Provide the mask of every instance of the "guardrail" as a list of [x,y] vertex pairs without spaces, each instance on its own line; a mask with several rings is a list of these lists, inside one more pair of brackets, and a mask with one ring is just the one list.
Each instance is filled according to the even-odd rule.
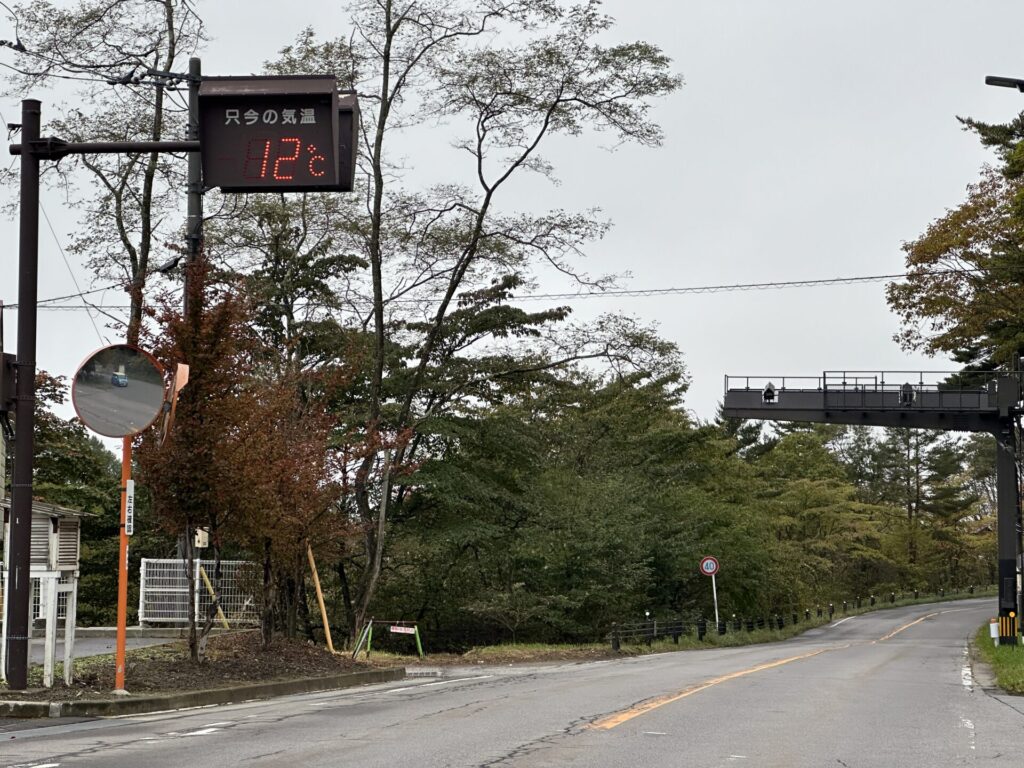
[[871,595],[799,609],[795,608],[771,612],[755,617],[741,617],[734,614],[717,622],[696,614],[665,619],[652,618],[639,622],[613,624],[604,637],[614,651],[619,651],[623,644],[644,645],[651,646],[656,640],[671,640],[678,645],[681,638],[694,638],[701,643],[709,635],[723,636],[732,633],[751,633],[757,630],[779,630],[816,619],[833,618],[837,615],[846,615],[871,609],[923,601],[963,598],[995,591],[995,585],[981,587],[970,586],[965,589],[957,588],[952,590],[889,592],[883,595]]

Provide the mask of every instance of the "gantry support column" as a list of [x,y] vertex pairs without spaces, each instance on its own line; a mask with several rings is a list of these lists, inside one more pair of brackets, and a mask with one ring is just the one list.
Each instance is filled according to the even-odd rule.
[[1019,496],[1019,482],[1016,458],[1016,437],[1012,419],[1002,419],[1003,427],[997,435],[997,511],[999,618],[999,641],[1001,645],[1006,644],[1013,645],[1017,644],[1018,604],[1017,577],[1018,532],[1016,528],[1020,501]]

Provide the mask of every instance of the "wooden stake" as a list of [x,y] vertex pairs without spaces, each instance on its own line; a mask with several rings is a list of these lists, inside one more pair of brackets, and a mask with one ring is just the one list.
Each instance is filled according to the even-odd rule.
[[221,622],[224,629],[230,629],[229,624],[221,608],[214,589],[210,580],[204,568],[200,564],[199,571],[207,589],[211,597],[217,604],[217,615]]
[[335,651],[333,644],[320,581],[318,575],[314,557],[311,546],[307,541],[307,555],[310,566],[325,633],[326,642],[328,650],[333,654]]

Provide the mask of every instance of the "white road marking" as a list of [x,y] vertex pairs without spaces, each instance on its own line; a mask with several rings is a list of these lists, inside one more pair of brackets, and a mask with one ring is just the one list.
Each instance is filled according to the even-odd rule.
[[182,733],[180,735],[185,737],[207,735],[220,731],[221,729],[217,728],[209,727],[194,731]]
[[401,692],[413,691],[428,687],[442,685],[450,683],[489,678],[494,675],[483,675],[478,676],[459,678],[455,678],[427,683],[421,683],[409,686],[387,689],[376,692],[383,694]]
[[748,759],[748,756],[740,755],[729,755],[728,760],[732,761],[733,760]]
[[961,717],[961,726],[968,729],[970,750],[976,750],[975,726],[971,720]]
[[[415,691],[427,687],[443,685],[451,683],[492,678],[495,675],[479,675],[468,677],[454,678],[426,683],[418,683],[411,685],[374,691],[366,691],[365,694],[384,694]],[[309,702],[307,706],[314,707],[325,707],[336,706],[339,698],[335,697],[323,701]]]
[[417,687],[425,687],[436,686],[456,682],[492,678],[494,675],[480,675],[478,676],[459,678],[455,678],[434,682],[424,684]]
[[668,734],[665,732],[648,732],[644,731],[646,732],[641,732],[645,735],[664,736]]
[[204,727],[219,727],[231,725],[233,724],[233,721],[225,721],[223,722],[219,722],[211,723]]
[[969,661],[969,649],[965,646],[963,653],[963,659],[964,659],[961,671],[961,679],[962,685],[970,690],[973,690],[973,677]]
[[855,618],[854,616],[850,616],[835,622],[830,626],[834,627],[837,626],[853,618]]

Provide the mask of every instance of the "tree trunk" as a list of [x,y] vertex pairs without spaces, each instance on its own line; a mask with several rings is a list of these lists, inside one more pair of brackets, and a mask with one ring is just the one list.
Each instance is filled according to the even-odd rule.
[[201,661],[197,628],[196,601],[195,564],[193,533],[193,527],[191,523],[186,523],[184,547],[185,553],[185,568],[188,587],[188,604],[187,608],[189,629],[188,646],[191,660],[197,664]]
[[[221,560],[219,547],[214,543],[214,565],[212,574],[207,574],[213,588],[213,592],[203,627],[198,639],[198,651],[200,660],[204,660],[209,636],[220,609]],[[215,531],[211,531],[211,535],[216,539]],[[204,579],[203,588],[207,587]]]
[[336,570],[340,581],[344,609],[348,626],[348,636],[352,643],[356,642],[359,628],[356,624],[355,612],[348,579],[344,561],[339,561]]
[[273,636],[273,617],[276,598],[272,568],[271,545],[271,540],[267,537],[264,541],[262,594],[263,600],[263,614],[261,618],[261,647],[265,650],[270,647]]

